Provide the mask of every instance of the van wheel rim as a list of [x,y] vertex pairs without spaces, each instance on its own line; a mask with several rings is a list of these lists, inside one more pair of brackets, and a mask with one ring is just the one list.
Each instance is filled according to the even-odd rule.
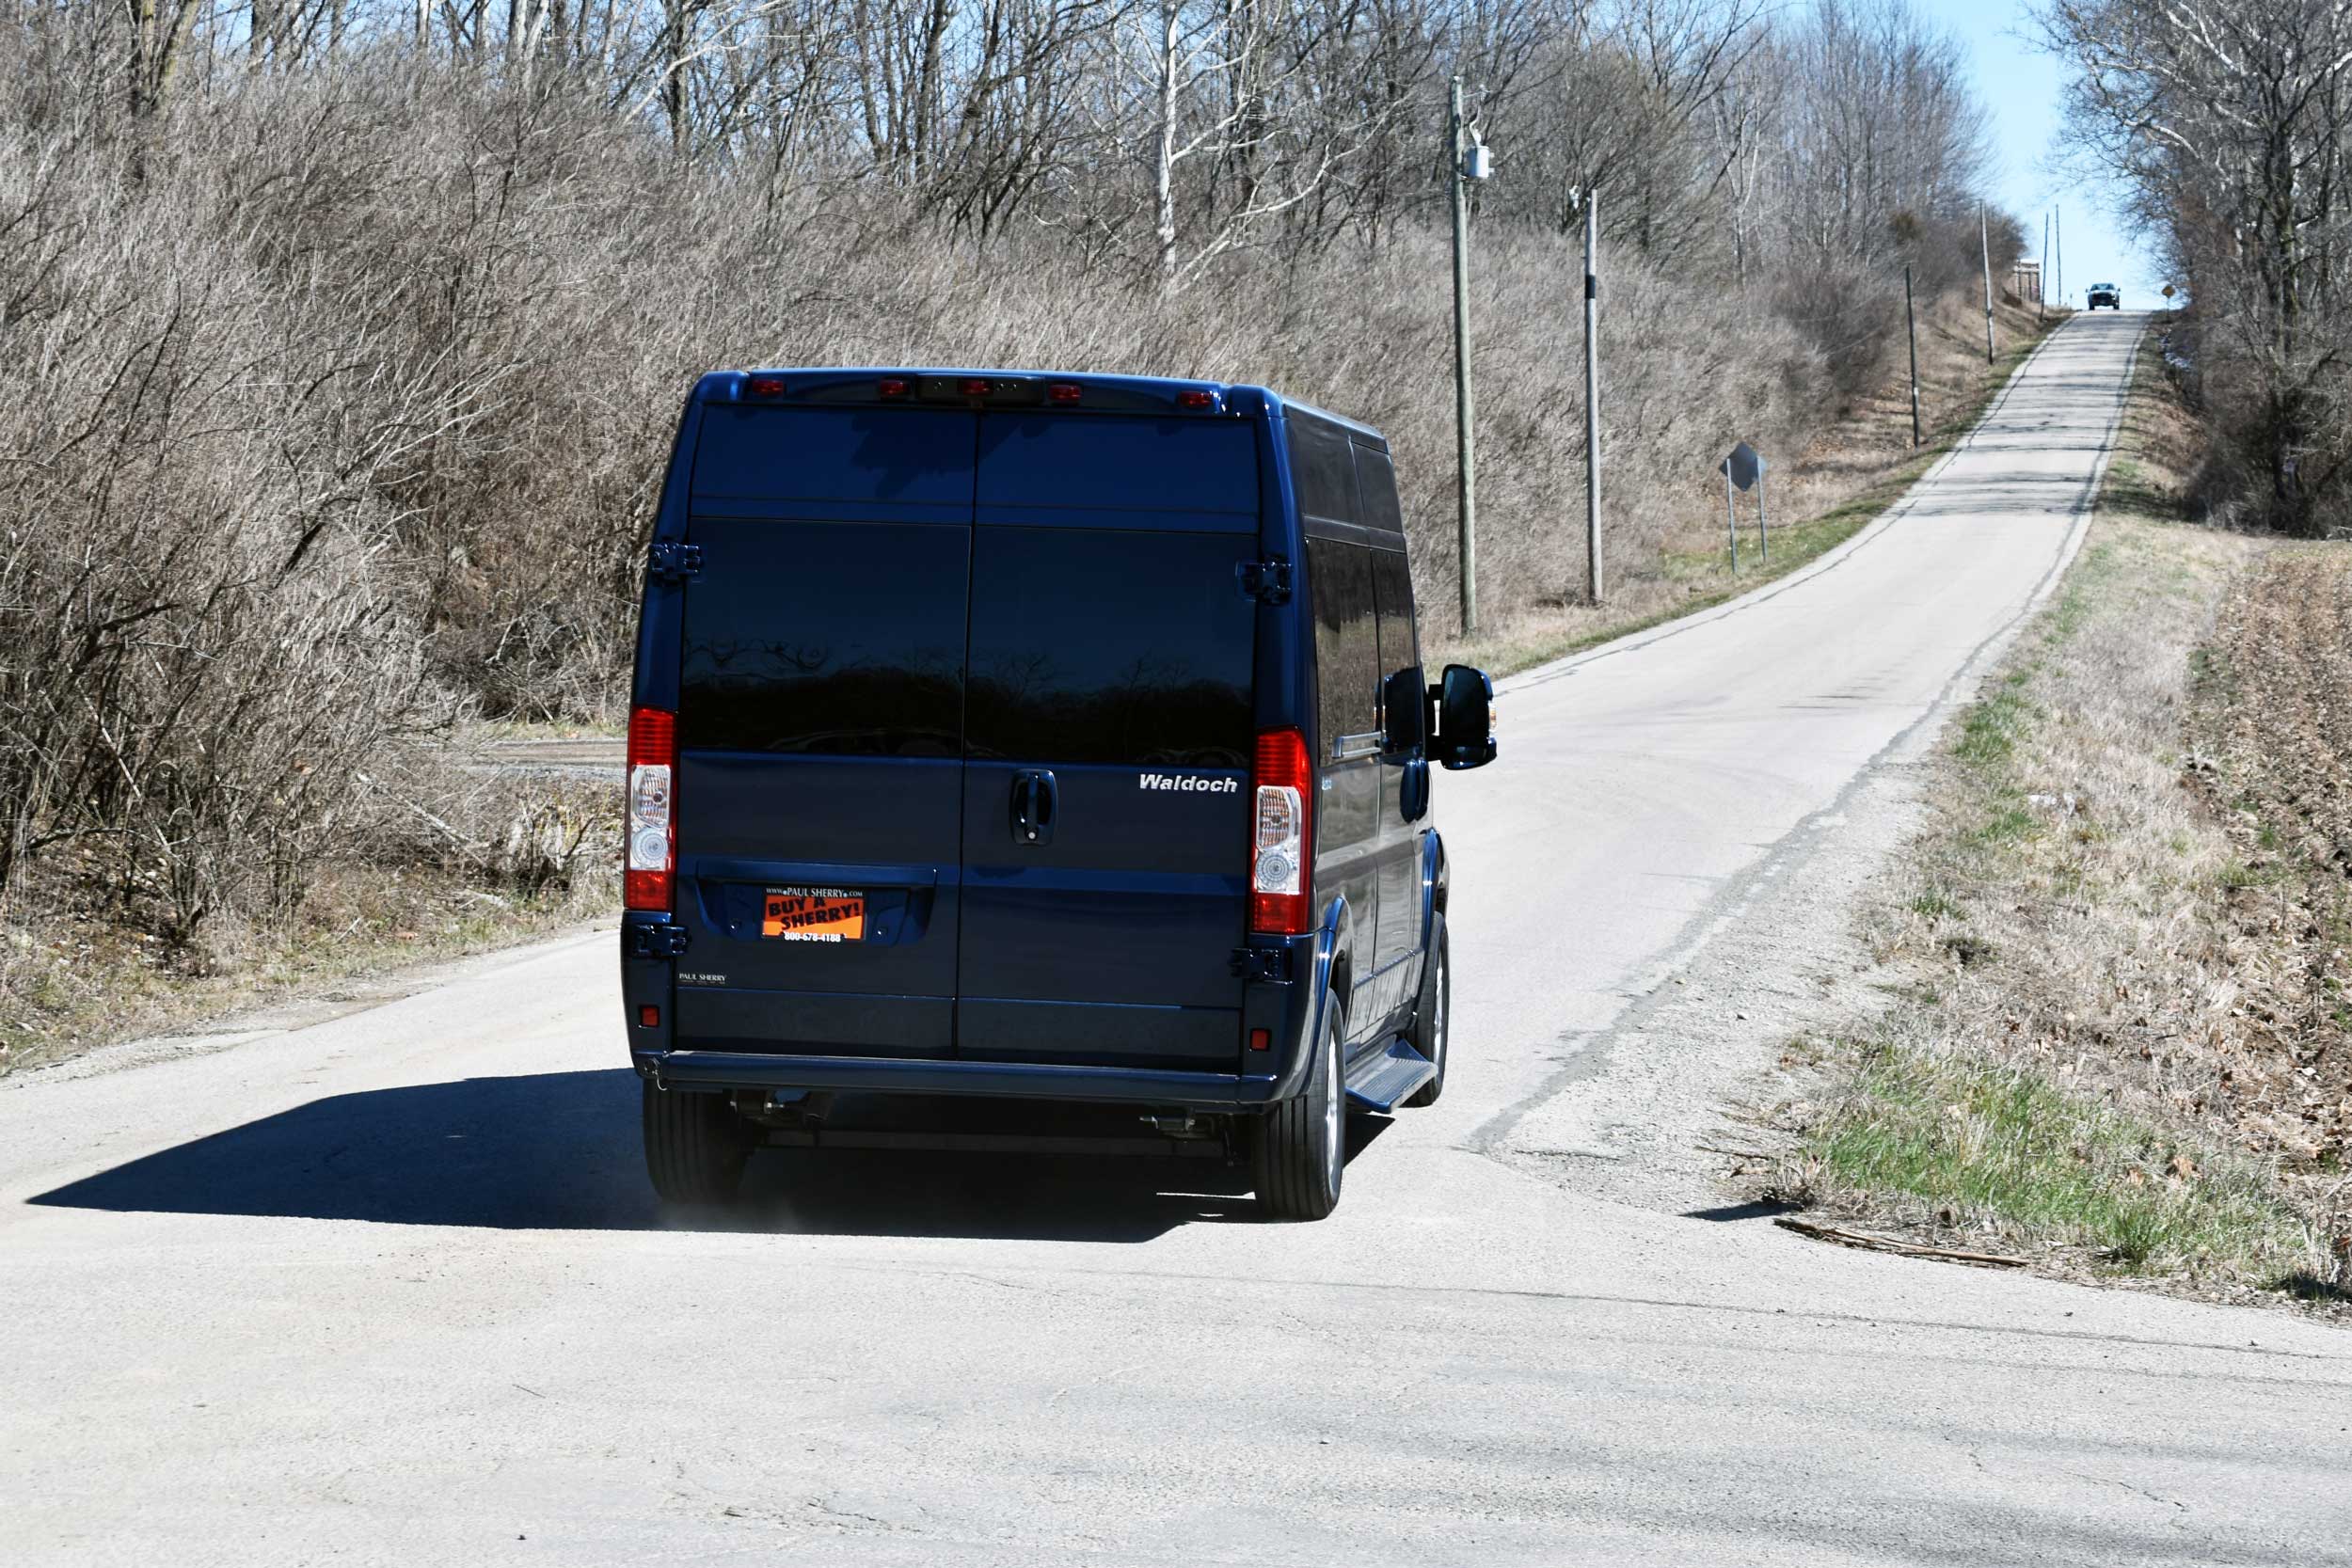
[[1327,1144],[1327,1184],[1328,1192],[1337,1193],[1343,1159],[1343,1114],[1344,1093],[1342,1060],[1337,1046],[1337,1035],[1333,1031],[1327,1047],[1327,1060],[1324,1117]]

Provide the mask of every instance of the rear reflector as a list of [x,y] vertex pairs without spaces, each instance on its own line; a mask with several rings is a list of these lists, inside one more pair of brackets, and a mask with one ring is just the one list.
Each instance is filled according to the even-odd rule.
[[631,712],[628,747],[628,832],[624,881],[625,907],[629,910],[667,912],[673,909],[675,823],[674,791],[675,756],[675,714],[642,706]]
[[1249,929],[1256,934],[1301,934],[1310,928],[1312,784],[1306,746],[1298,730],[1279,730],[1262,733],[1256,742],[1253,774],[1253,832]]
[[755,375],[746,380],[745,388],[747,395],[757,398],[771,398],[782,396],[786,389],[786,382],[781,376],[764,375]]
[[1248,1035],[1248,1048],[1253,1051],[1270,1051],[1271,1041],[1271,1031],[1265,1028],[1252,1028]]
[[1178,392],[1176,401],[1181,407],[1198,409],[1211,408],[1215,406],[1215,395],[1208,391],[1197,389],[1185,389]]
[[639,1010],[639,1022],[642,1027],[650,1029],[659,1027],[660,1022],[660,1008],[655,1005],[643,1005]]

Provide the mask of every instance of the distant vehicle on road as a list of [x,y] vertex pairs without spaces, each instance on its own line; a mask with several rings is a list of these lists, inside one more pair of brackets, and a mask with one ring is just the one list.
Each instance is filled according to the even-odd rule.
[[2087,309],[2095,309],[2104,305],[2110,309],[2120,310],[2121,305],[2121,294],[2119,286],[2112,283],[2092,283],[2090,287],[2087,298]]
[[993,372],[791,370],[705,375],[687,402],[664,483],[641,614],[630,722],[623,986],[650,1178],[665,1200],[724,1201],[762,1142],[824,1145],[836,1096],[925,1096],[965,1107],[962,1139],[1005,1143],[1017,1100],[1126,1106],[1166,1137],[1252,1161],[1260,1205],[1279,1217],[1320,1219],[1341,1196],[1347,1111],[1435,1101],[1448,1068],[1448,865],[1430,816],[1430,767],[1474,768],[1495,758],[1489,680],[1468,665],[1424,676],[1396,483],[1379,433],[1256,388],[1187,381]]

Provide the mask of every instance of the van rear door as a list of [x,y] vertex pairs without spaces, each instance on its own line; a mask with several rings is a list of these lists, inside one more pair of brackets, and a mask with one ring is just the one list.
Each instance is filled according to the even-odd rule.
[[1237,419],[990,413],[980,418],[971,581],[958,1024],[959,1055],[976,1059],[1234,1070],[1240,1058],[1242,986],[1231,959],[1246,935],[1255,603],[1242,592],[1238,568],[1258,557],[1259,506],[1255,427]]
[[705,1050],[946,1057],[952,1051],[958,923],[966,624],[977,416],[963,409],[805,407],[713,403],[703,410],[687,532],[702,562],[685,586],[678,731],[677,919],[689,929],[675,1005],[680,1043]]

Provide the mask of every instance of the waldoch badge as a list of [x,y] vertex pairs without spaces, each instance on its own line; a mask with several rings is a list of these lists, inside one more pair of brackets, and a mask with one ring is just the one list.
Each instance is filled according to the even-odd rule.
[[863,891],[829,887],[784,886],[766,889],[761,931],[763,938],[789,941],[836,942],[864,941],[866,927],[866,897]]

